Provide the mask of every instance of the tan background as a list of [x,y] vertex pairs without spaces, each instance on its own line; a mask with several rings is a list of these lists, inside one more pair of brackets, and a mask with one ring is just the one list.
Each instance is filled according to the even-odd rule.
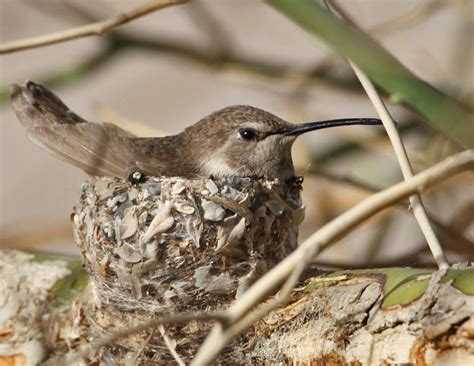
[[[234,69],[219,70],[203,67],[167,54],[136,49],[124,52],[103,67],[77,82],[53,90],[75,111],[89,120],[102,120],[97,114],[97,106],[102,104],[122,117],[144,122],[153,128],[175,133],[214,110],[233,104],[250,104],[270,111],[293,122],[357,116],[376,116],[367,98],[342,93],[321,83],[312,84],[306,100],[298,100],[292,92],[292,79],[278,80],[246,75]],[[0,227],[2,246],[11,244],[54,252],[76,253],[69,231],[68,216],[78,194],[81,183],[86,177],[81,171],[58,160],[29,141],[9,106],[4,104],[0,108],[0,172]],[[422,78],[445,90],[461,90],[465,93],[473,91],[472,28],[468,23],[473,5],[463,6],[461,1],[444,1],[441,8],[427,20],[388,35],[374,35],[407,66]],[[232,49],[239,54],[279,63],[303,70],[313,66],[328,53],[328,48],[271,8],[257,0],[211,0],[202,2],[205,8],[218,22],[229,38]],[[44,76],[78,63],[100,50],[102,41],[98,36],[0,56],[1,85],[26,79],[39,80]],[[0,41],[4,42],[53,32],[84,24],[83,20],[56,5],[62,1],[48,0],[0,0]],[[199,26],[187,5],[166,9],[139,19],[120,29],[136,34],[187,42],[210,51],[213,40]],[[430,1],[349,0],[341,2],[366,30]],[[380,173],[386,181],[398,180],[399,174],[390,149],[374,154],[379,164],[358,167],[357,163],[337,168],[344,173],[375,176]],[[323,204],[331,182],[306,178],[305,199],[308,203],[308,214],[312,221],[303,228],[305,235],[315,229],[325,218],[318,217],[319,204]],[[385,249],[384,256],[395,256],[420,241],[418,232],[410,216],[406,215],[392,230],[396,245]],[[69,1],[103,18],[137,5],[140,1]],[[305,147],[314,152],[344,137],[344,132],[326,130],[305,136],[305,141],[299,141],[299,156],[304,155]],[[327,253],[325,257],[357,260],[363,250],[361,246],[368,234],[363,232]],[[419,160],[425,152],[414,138],[407,141],[412,158]],[[352,192],[350,198],[343,189],[336,197],[350,205],[363,196]],[[351,134],[366,136],[371,131],[351,129]],[[448,199],[455,202],[464,198],[454,193]],[[44,231],[49,233],[43,241],[36,236]],[[33,237],[22,237],[27,232],[33,233]],[[58,237],[53,238],[54,230],[58,230]]]

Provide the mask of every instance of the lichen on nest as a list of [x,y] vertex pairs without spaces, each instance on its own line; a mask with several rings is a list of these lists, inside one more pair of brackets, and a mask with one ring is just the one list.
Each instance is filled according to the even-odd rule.
[[299,194],[300,186],[258,179],[236,177],[190,180],[177,177],[151,177],[134,185],[124,180],[108,178],[96,178],[83,184],[82,193],[72,216],[76,242],[81,250],[86,268],[91,276],[90,288],[97,306],[110,305],[123,310],[143,310],[149,312],[209,309],[218,309],[240,295],[253,282],[296,248],[298,227],[304,216],[304,209]]

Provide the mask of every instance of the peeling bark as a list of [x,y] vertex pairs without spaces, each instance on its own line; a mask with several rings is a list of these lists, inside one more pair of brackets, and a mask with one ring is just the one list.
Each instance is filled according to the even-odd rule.
[[[448,282],[443,283],[443,273],[417,275],[409,280],[414,284],[418,281],[426,281],[428,286],[425,291],[405,305],[398,304],[387,307],[383,305],[388,293],[385,287],[388,274],[376,273],[368,269],[354,274],[344,273],[348,277],[333,284],[311,288],[321,278],[313,278],[304,289],[294,293],[290,305],[272,313],[256,325],[256,331],[260,338],[251,354],[259,362],[298,364],[343,364],[366,365],[397,364],[438,365],[474,365],[474,295],[464,293]],[[470,273],[471,279],[474,273],[471,266],[457,273]],[[407,272],[407,277],[411,276],[411,269],[398,269]],[[400,300],[405,301],[401,290]]]
[[[329,276],[309,278],[300,289],[295,290],[288,305],[269,314],[227,349],[219,362],[225,364],[371,365],[396,364],[435,365],[474,365],[474,297],[472,291],[474,267],[450,269],[447,274],[436,272],[427,276],[425,272],[406,268],[335,273],[331,275],[334,280],[328,282]],[[64,355],[63,347],[49,348],[53,341],[48,335],[60,334],[63,339],[78,339],[84,329],[84,298],[92,295],[82,292],[81,296],[72,302],[64,299],[79,295],[81,274],[65,260],[44,259],[40,261],[33,255],[16,251],[0,251],[0,365],[35,365],[48,358],[52,364]],[[104,359],[105,364],[126,364],[126,360],[156,349],[156,344],[150,343],[149,331],[119,341],[118,349],[128,348],[127,359]],[[397,296],[406,304],[383,306],[388,294],[395,287],[407,284],[407,277],[415,284],[426,281],[428,285],[419,296],[415,292],[408,304],[402,288]],[[123,322],[129,312],[106,308],[95,314],[111,316]],[[387,287],[394,270],[401,281]],[[128,321],[139,323],[146,319],[140,318]],[[161,357],[168,352],[163,346]],[[199,329],[199,324],[193,323],[194,329]],[[91,341],[82,337],[82,342]],[[69,352],[75,348],[70,344]],[[125,322],[120,326],[132,325]]]

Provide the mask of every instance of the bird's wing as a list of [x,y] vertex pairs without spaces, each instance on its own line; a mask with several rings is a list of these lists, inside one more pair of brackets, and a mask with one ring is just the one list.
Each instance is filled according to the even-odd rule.
[[188,154],[192,149],[188,144],[183,144],[181,135],[173,135],[156,138],[158,137],[148,138],[134,138],[130,139],[136,150],[135,158],[133,162],[134,167],[141,172],[147,175],[179,176],[190,178],[194,178],[200,175],[198,167],[195,163],[195,159],[194,154]]
[[54,154],[61,159],[82,169],[89,174],[119,177],[124,177],[128,174],[130,169],[129,164],[130,158],[135,155],[133,144],[130,140],[134,135],[112,124],[105,123],[103,124],[88,122],[71,111],[57,96],[41,85],[28,81],[23,86],[12,85],[11,98],[13,108],[18,118],[27,131],[27,135],[31,140]]

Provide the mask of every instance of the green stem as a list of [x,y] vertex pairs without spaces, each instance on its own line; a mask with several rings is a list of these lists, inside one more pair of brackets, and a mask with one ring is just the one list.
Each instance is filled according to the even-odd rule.
[[268,3],[283,13],[309,32],[316,34],[339,53],[350,59],[360,67],[374,82],[387,91],[393,102],[402,102],[427,118],[435,127],[452,136],[464,145],[470,147],[474,147],[474,130],[472,123],[474,116],[472,112],[453,99],[417,77],[367,34],[339,19],[315,1],[311,0],[267,0]]

